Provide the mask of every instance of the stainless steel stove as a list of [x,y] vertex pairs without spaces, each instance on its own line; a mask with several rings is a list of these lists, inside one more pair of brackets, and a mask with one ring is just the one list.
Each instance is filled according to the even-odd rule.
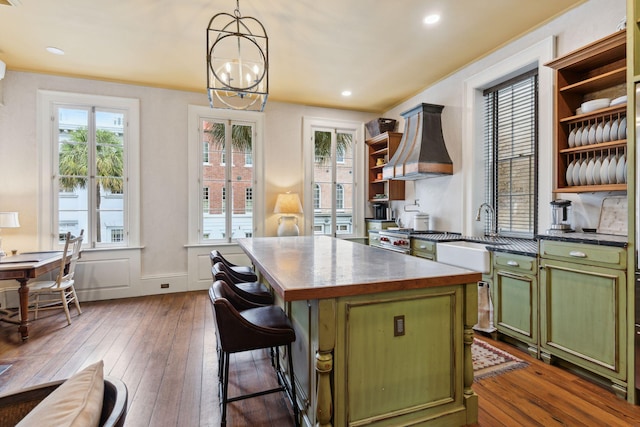
[[412,236],[428,234],[440,234],[445,233],[440,231],[417,231],[412,229],[404,228],[405,229],[383,230],[379,230],[379,238],[376,243],[372,245],[385,249],[406,254],[410,254],[411,248],[410,240]]

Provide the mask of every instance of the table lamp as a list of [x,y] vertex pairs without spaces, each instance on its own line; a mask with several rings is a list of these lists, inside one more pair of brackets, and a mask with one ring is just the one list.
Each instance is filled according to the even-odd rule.
[[287,192],[287,193],[278,194],[274,210],[274,213],[286,214],[279,218],[279,224],[277,232],[277,236],[299,236],[299,229],[297,225],[297,218],[295,214],[303,213],[300,199],[297,193],[293,193]]
[[[16,228],[20,227],[18,215],[18,212],[0,212],[0,230],[4,228]],[[0,235],[0,256],[5,256],[6,254],[2,249],[2,240]]]

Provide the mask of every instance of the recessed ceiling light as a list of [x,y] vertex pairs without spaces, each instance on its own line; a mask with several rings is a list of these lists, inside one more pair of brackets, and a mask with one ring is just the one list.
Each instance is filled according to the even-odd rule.
[[347,97],[352,95],[352,92],[348,90],[344,90],[341,94],[343,95],[341,96]]
[[429,25],[437,23],[440,19],[440,15],[436,14],[432,14],[427,16],[424,18],[424,23]]
[[50,53],[58,55],[64,55],[65,52],[61,49],[54,47],[50,46],[45,49]]

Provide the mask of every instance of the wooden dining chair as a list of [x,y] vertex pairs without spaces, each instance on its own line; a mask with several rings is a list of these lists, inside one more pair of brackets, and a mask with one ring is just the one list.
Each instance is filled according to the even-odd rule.
[[70,231],[66,234],[65,244],[61,261],[60,269],[55,280],[47,281],[36,281],[28,284],[29,288],[29,310],[35,313],[34,319],[38,319],[38,312],[42,310],[64,309],[68,324],[71,325],[71,318],[68,305],[74,302],[79,315],[82,313],[75,289],[74,284],[74,279],[75,267],[80,254],[82,243],[84,230],[81,230],[80,235],[72,239]]

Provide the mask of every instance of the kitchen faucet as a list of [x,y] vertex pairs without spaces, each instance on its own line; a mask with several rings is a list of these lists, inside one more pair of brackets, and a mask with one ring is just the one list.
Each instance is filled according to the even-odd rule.
[[495,226],[496,217],[494,208],[490,204],[486,203],[482,203],[478,209],[475,220],[480,222],[481,218],[481,215],[483,208],[490,214],[490,228],[489,237],[497,237],[497,234]]

